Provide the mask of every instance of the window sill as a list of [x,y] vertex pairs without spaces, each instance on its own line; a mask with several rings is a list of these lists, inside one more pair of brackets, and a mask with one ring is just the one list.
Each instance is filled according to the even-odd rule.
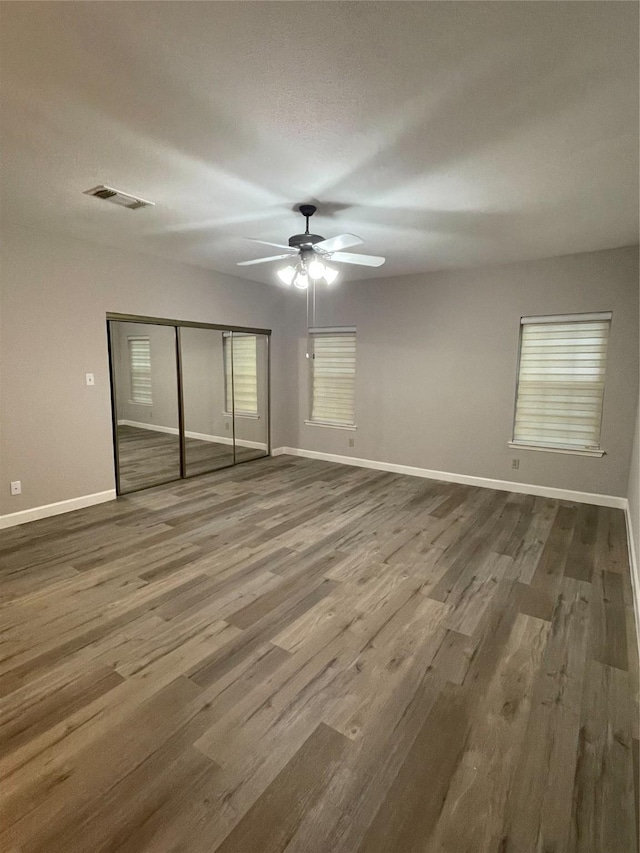
[[328,422],[305,420],[304,423],[305,425],[312,426],[335,429],[351,431],[356,431],[356,425],[345,425]]
[[593,457],[602,457],[606,452],[602,450],[586,450],[569,448],[555,447],[550,447],[513,442],[508,442],[508,447],[516,449],[529,450],[563,454]]
[[[255,420],[259,420],[260,416],[256,414],[237,412],[235,414],[235,418],[239,418]],[[222,416],[229,417],[234,417],[233,413],[224,411]]]

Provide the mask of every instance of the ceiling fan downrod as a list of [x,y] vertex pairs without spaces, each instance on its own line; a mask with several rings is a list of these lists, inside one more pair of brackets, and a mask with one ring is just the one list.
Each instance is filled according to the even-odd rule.
[[315,205],[309,204],[300,204],[299,209],[300,213],[305,217],[306,221],[306,227],[305,234],[310,234],[309,227],[309,220],[311,216],[315,213],[317,209]]

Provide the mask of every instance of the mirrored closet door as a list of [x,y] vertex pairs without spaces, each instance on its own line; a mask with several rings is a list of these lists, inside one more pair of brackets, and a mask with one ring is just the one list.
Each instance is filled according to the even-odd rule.
[[269,413],[269,334],[265,330],[235,329],[197,323],[190,324],[147,318],[116,319],[119,315],[108,315],[109,350],[112,388],[113,423],[117,492],[123,494],[180,479],[211,472],[270,454]]
[[122,494],[179,479],[181,475],[176,330],[172,326],[125,322],[110,322],[112,398],[116,415],[114,425],[115,455],[118,477],[118,492]]
[[227,412],[227,384],[224,366],[224,344],[228,333],[217,330],[197,328],[180,328],[179,333],[180,344],[185,438],[185,475],[190,476],[220,469],[234,464],[233,420],[231,412]]

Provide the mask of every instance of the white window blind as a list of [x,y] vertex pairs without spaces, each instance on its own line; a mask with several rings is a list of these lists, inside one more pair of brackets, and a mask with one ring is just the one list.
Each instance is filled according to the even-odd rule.
[[610,313],[598,314],[523,318],[521,328],[520,358],[513,441],[518,444],[562,449],[594,451],[599,450],[605,379],[607,348],[611,317]]
[[[255,335],[246,335],[239,333],[223,337],[225,373],[225,411],[229,413],[234,412],[238,414],[257,415],[258,411],[257,394],[257,340]],[[233,362],[231,356],[231,346],[233,346]],[[231,374],[233,368],[233,378]]]
[[311,332],[310,337],[311,377],[311,422],[350,426],[354,426],[354,402],[355,380],[356,340],[355,330],[343,331],[333,330],[329,332]]
[[131,402],[152,405],[151,365],[150,340],[146,337],[128,337],[130,376]]

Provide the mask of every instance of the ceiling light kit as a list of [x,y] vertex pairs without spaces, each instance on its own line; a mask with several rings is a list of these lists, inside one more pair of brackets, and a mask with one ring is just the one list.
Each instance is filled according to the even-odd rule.
[[306,291],[311,283],[324,280],[328,284],[332,284],[338,276],[338,271],[326,263],[343,263],[376,267],[381,266],[385,261],[385,257],[350,253],[341,250],[361,245],[364,241],[358,236],[351,234],[343,234],[332,238],[326,239],[320,235],[309,233],[309,219],[318,209],[313,204],[301,204],[298,209],[306,219],[305,233],[293,235],[289,238],[288,245],[275,243],[249,238],[254,242],[282,249],[285,253],[247,261],[239,262],[237,266],[247,266],[287,259],[295,262],[282,267],[277,273],[279,280],[288,286],[292,285]]

